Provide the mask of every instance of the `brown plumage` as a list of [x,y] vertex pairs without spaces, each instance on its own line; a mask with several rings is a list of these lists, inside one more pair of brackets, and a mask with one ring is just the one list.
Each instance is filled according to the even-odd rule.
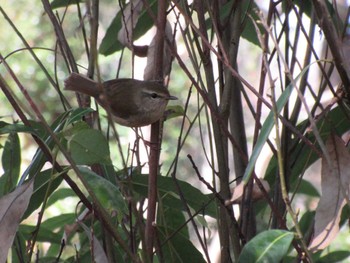
[[139,127],[148,125],[157,121],[162,118],[167,104],[169,100],[178,99],[175,97],[170,95],[167,89],[162,85],[154,81],[143,81],[132,79],[117,79],[104,82],[99,86],[97,82],[77,73],[72,73],[65,81],[65,89],[68,90],[82,93],[94,97],[99,104],[107,110],[110,110],[116,122],[122,125],[130,127]]

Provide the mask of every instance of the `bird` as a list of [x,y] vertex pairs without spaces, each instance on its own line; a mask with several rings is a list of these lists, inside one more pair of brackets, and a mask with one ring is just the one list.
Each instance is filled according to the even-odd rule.
[[110,111],[115,122],[121,125],[129,127],[140,127],[149,125],[161,119],[164,115],[165,110],[169,100],[177,100],[177,97],[170,95],[169,90],[157,81],[146,81],[127,78],[115,79],[99,83],[83,75],[76,73],[71,73],[69,77],[64,82],[66,90],[77,92],[88,95],[96,99],[96,100],[106,111]]

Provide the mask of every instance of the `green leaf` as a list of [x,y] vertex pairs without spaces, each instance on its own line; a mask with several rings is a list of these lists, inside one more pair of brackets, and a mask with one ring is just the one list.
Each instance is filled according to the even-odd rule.
[[[186,182],[176,179],[181,189],[187,204],[196,211],[203,211],[204,214],[216,218],[217,216],[216,211],[216,204],[213,199],[211,195],[206,195],[202,193],[199,189]],[[158,183],[157,190],[158,188],[159,197],[163,205],[177,209],[183,212],[184,208],[184,205],[180,198],[173,178],[161,176],[158,176]],[[147,197],[148,185],[148,176],[146,175],[134,174],[130,179],[132,182],[135,191],[144,197]]]
[[317,263],[321,263],[338,262],[343,262],[350,257],[350,251],[338,250],[333,252],[328,253],[325,255],[320,257],[317,261]]
[[8,136],[3,149],[2,158],[2,165],[4,173],[0,178],[0,196],[2,196],[15,188],[20,174],[21,156],[20,141],[17,133],[11,132]]
[[311,197],[320,197],[320,195],[318,191],[314,186],[313,184],[306,180],[302,179],[301,180],[299,185],[299,180],[295,180],[292,185],[291,188],[290,192],[299,194],[303,194],[307,195]]
[[62,176],[58,176],[54,178],[52,178],[52,173],[53,173],[52,169],[48,169],[39,173],[35,176],[33,193],[30,200],[28,207],[22,218],[22,220],[27,218],[29,216],[37,209],[41,206],[44,200],[47,191],[50,184],[50,187],[50,188],[48,192],[48,197],[56,190],[61,183],[63,179]]
[[[261,129],[256,143],[244,174],[243,178],[243,182],[246,183],[248,182],[256,163],[261,151],[267,140],[274,125],[274,112],[271,110],[264,123]],[[291,94],[293,87],[293,83],[290,83],[287,87],[282,93],[276,102],[277,114],[279,114],[287,102]],[[299,74],[294,80],[294,82],[297,82],[301,76],[302,76],[307,72],[309,68],[313,63],[303,69]]]
[[340,221],[339,226],[343,226],[346,223],[347,224],[349,220],[350,216],[350,208],[347,204],[346,206],[344,206],[341,214],[341,218]]
[[61,240],[63,236],[64,227],[69,224],[73,224],[75,222],[76,216],[74,213],[66,213],[68,214],[63,214],[49,218],[42,223],[38,229],[36,225],[31,225],[21,224],[18,231],[24,236],[26,240],[31,240],[34,231],[39,230],[38,234],[37,241],[42,242],[48,242],[52,244],[61,244]]
[[[260,131],[260,133],[255,146],[254,147],[252,154],[244,174],[243,179],[244,183],[247,183],[255,166],[256,161],[259,156],[262,149],[265,144],[270,133],[274,125],[274,114],[271,110],[265,121]],[[281,113],[280,112],[287,102],[289,98],[293,87],[291,83],[283,92],[279,98],[276,103],[277,111],[277,113]]]
[[47,229],[51,229],[53,231],[57,229],[63,230],[66,225],[75,223],[76,219],[76,214],[74,213],[65,213],[67,214],[62,214],[52,217],[49,218],[42,222],[40,228],[42,227]]
[[[262,35],[265,29],[258,21],[260,20],[257,14],[258,10],[260,10],[258,6],[255,2],[251,1],[242,1],[242,6],[241,10],[242,18],[241,16],[242,25],[244,26],[241,35],[246,40],[259,47],[261,46],[258,37],[255,27],[251,18],[255,21]],[[220,10],[220,19],[222,24],[226,24],[228,19],[233,15],[233,5],[236,4],[235,1],[227,1],[227,3],[222,6]],[[213,21],[209,16],[206,22],[208,29]]]
[[115,16],[107,30],[105,35],[103,38],[99,48],[99,53],[104,55],[107,56],[114,53],[115,52],[121,50],[123,47],[121,43],[117,40],[117,36],[122,27],[122,13],[118,12],[116,16]]
[[[35,128],[26,126],[22,124],[18,123],[14,123],[16,124],[9,124],[5,125],[0,128],[0,135],[3,134],[12,133],[16,133],[20,132],[29,133],[35,135],[39,137],[39,133],[38,132]],[[1,123],[4,124],[4,122]]]
[[[159,212],[157,213],[158,219],[157,221],[157,225],[162,226],[166,229],[168,234],[171,235],[178,232],[182,234],[184,237],[188,238],[190,237],[187,224],[186,223],[186,219],[183,212],[179,212],[179,210],[168,206],[163,206],[163,202],[159,202]],[[174,231],[170,231],[171,228]]]
[[116,178],[119,178],[114,168],[113,164],[100,164],[101,173],[102,173],[104,178],[109,181],[115,184],[116,180]]
[[166,119],[166,120],[180,116],[183,116],[184,114],[184,108],[182,106],[178,105],[173,105],[175,106],[167,106],[165,113]]
[[67,120],[67,124],[70,124],[81,120],[85,115],[89,113],[94,112],[94,110],[90,108],[78,108],[73,110],[72,110]]
[[89,169],[85,167],[79,167],[80,172],[81,172],[100,203],[110,214],[117,211],[118,219],[120,219],[128,211],[126,203],[123,196],[120,191],[120,189],[109,181],[102,177],[98,175]]
[[[301,230],[302,233],[306,233],[309,229],[311,225],[312,226],[314,222],[313,222],[315,215],[315,211],[306,211],[301,217],[299,220],[299,226]],[[292,229],[294,232],[295,228],[295,227],[293,227]]]
[[[309,17],[311,17],[313,9],[312,1],[296,0],[294,0],[293,3],[296,7],[297,5],[300,11],[301,10]],[[325,1],[325,3],[330,14],[334,23],[334,25],[338,25],[341,21],[335,17],[336,12],[334,9],[334,7],[331,2],[327,1]],[[285,2],[283,0],[282,5],[282,9],[284,13],[287,9],[288,11],[290,10],[290,6]],[[316,22],[318,25],[319,21],[316,19],[315,23]]]
[[[118,41],[117,37],[119,32],[122,28],[122,24],[123,16],[120,10],[116,15],[108,28],[99,48],[99,53],[107,56],[124,48],[124,46]],[[142,36],[153,26],[154,22],[152,18],[150,17],[149,12],[156,14],[157,12],[157,1],[153,0],[148,3],[151,9],[150,11],[144,9],[140,14],[139,18],[135,26],[133,34],[134,40],[136,40]]]
[[259,21],[260,21],[260,19],[257,14],[260,10],[257,4],[253,1],[243,1],[242,4],[243,14],[245,14],[245,16],[241,19],[243,20],[244,18],[244,27],[241,36],[248,41],[253,44],[259,47],[261,47],[261,43],[259,41],[255,26],[253,23],[252,19],[254,20],[262,36],[265,32],[264,28]]
[[[37,238],[37,241],[42,242],[47,242],[51,243],[60,244],[63,236],[63,228],[66,224],[62,223],[60,233],[57,233],[56,229],[47,228],[42,226],[42,225],[38,228],[39,230]],[[33,232],[37,231],[37,227],[33,225],[20,225],[18,231],[20,231],[26,239],[26,240],[30,240],[32,237]]]
[[75,125],[71,125],[65,128],[59,135],[61,135],[65,137],[71,137],[77,133],[83,130],[91,129],[91,127],[84,121],[79,121],[75,123],[73,124]]
[[111,163],[110,156],[109,146],[107,140],[100,131],[92,129],[83,129],[72,136],[72,137],[68,142],[68,148],[74,161],[79,165],[80,164],[90,165],[98,163],[109,164]]
[[[20,183],[24,181],[27,177],[31,178],[42,170],[42,168],[47,161],[46,157],[43,153],[39,147],[33,158],[31,163],[24,172],[21,177]],[[53,140],[51,136],[46,130],[41,123],[37,123],[31,122],[31,126],[34,128],[39,139],[40,138],[47,148],[51,150],[55,147],[56,143]],[[53,123],[50,127],[53,132],[59,133],[64,126],[66,119],[69,114],[65,112],[58,117]]]
[[277,262],[281,261],[286,254],[294,237],[293,233],[283,230],[269,230],[261,233],[256,236],[245,245],[238,260],[239,263],[260,263],[267,262],[265,263],[273,262]]
[[51,194],[46,205],[46,207],[48,207],[52,205],[56,202],[60,200],[62,200],[69,197],[77,197],[75,193],[72,189],[68,188],[59,188]]
[[29,256],[26,249],[27,247],[27,243],[28,239],[25,239],[21,232],[19,231],[17,231],[15,239],[15,243],[14,241],[11,248],[12,250],[12,263],[19,263],[26,262],[30,262]]
[[66,7],[70,5],[76,5],[74,4],[85,2],[84,0],[53,0],[51,3],[51,7],[52,9],[56,9],[62,7]]
[[[182,235],[179,231],[177,234],[175,230],[175,229],[164,228],[159,225],[157,228],[162,246],[162,255],[166,262],[197,262],[195,263],[207,262],[203,258],[203,256],[188,238]],[[166,235],[167,232],[176,233],[176,234],[171,236]]]
[[[343,107],[336,107],[327,114],[323,120],[321,120],[317,123],[317,127],[323,140],[329,137],[331,131],[335,130],[338,134],[342,134],[349,130],[350,123],[348,117],[349,112]],[[297,180],[298,176],[320,158],[318,154],[309,146],[302,141],[300,141],[295,149],[290,154],[290,161],[293,165],[291,169],[290,183],[293,184]],[[270,161],[266,171],[264,179],[268,181],[270,185],[273,185],[274,180],[278,164],[277,163],[277,159],[273,156]],[[312,133],[308,133],[310,134],[306,134],[306,138],[308,139],[317,147],[316,139]],[[308,124],[308,120],[305,120],[297,126],[297,130],[301,130]]]

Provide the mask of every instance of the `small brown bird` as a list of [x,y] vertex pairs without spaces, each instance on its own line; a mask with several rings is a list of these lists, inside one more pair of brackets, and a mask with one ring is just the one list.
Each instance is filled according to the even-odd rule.
[[167,104],[169,100],[176,100],[177,98],[170,95],[168,90],[162,85],[154,81],[143,81],[132,79],[116,79],[103,82],[100,87],[97,82],[77,73],[72,73],[65,81],[65,89],[68,90],[82,93],[94,97],[99,104],[107,110],[111,111],[114,120],[121,125],[131,127],[140,127],[152,124],[162,118]]

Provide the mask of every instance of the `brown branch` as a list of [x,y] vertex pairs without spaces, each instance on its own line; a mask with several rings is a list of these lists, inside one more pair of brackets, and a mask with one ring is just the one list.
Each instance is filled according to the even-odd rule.
[[61,26],[53,12],[51,8],[51,6],[48,0],[42,0],[42,3],[44,7],[44,9],[50,20],[53,26],[58,40],[62,51],[67,57],[71,68],[73,72],[78,72],[78,71],[73,54],[71,50],[65,37],[65,35]]
[[[145,231],[146,253],[148,260],[152,261],[153,255],[153,251],[155,236],[155,217],[156,213],[157,191],[157,180],[159,168],[159,163],[161,135],[162,130],[161,125],[162,123],[159,121],[151,125],[151,134],[150,139],[151,145],[150,149],[149,166],[148,191],[148,201],[147,218]],[[154,61],[155,66],[153,78],[157,80],[163,80],[163,55],[165,34],[166,18],[166,8],[167,4],[166,1],[158,1],[158,9],[156,25],[157,27],[155,46],[156,46],[156,50],[160,50],[160,52],[157,52]]]

